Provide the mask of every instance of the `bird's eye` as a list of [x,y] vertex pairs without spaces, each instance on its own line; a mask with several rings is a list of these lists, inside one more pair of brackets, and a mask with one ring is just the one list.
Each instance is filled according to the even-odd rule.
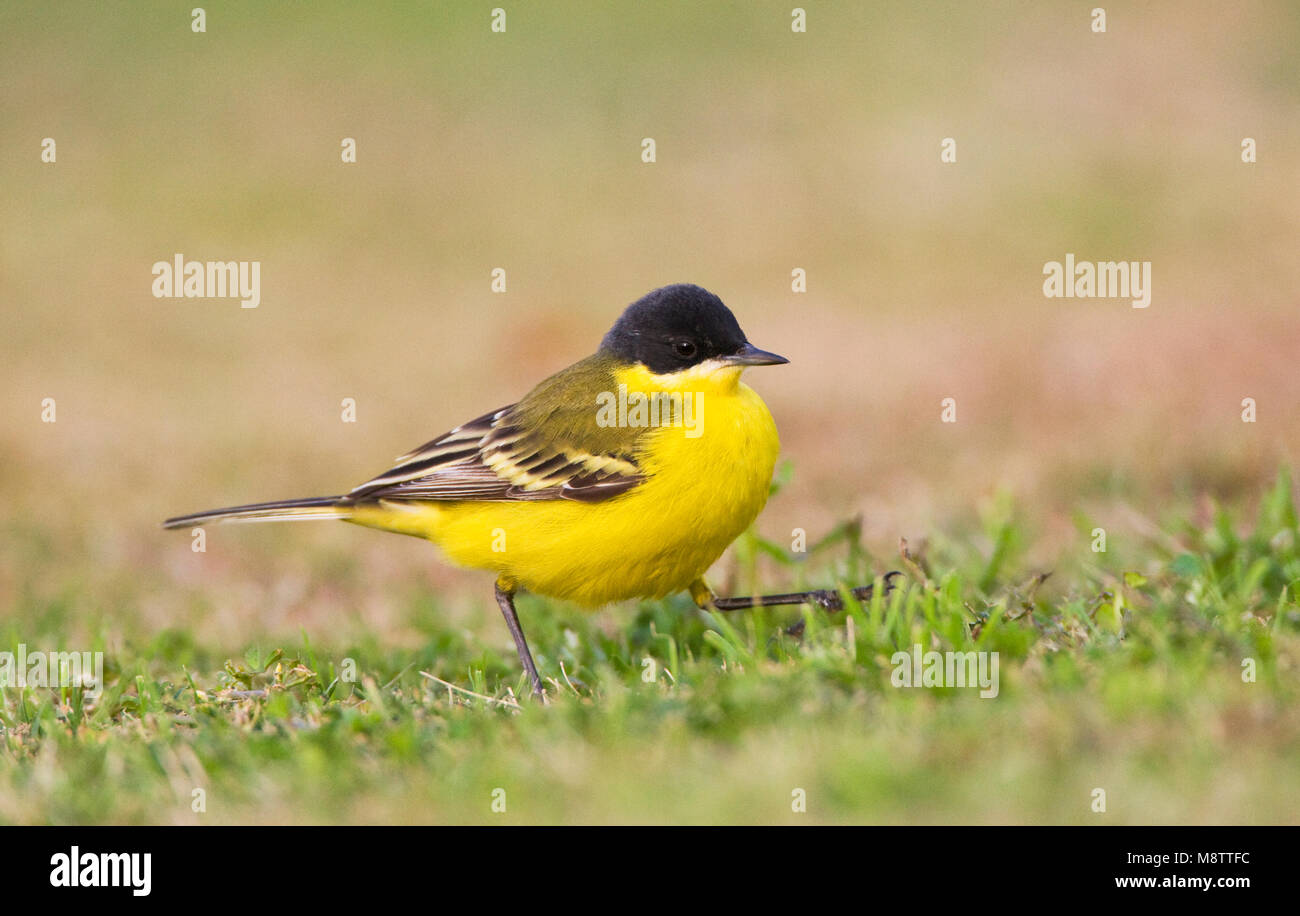
[[691,358],[696,354],[697,350],[695,343],[687,339],[682,339],[675,342],[673,345],[674,350],[677,356],[683,358]]

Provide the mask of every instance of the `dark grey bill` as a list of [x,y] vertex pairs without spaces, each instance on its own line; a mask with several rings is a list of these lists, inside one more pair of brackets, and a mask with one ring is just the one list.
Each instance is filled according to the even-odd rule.
[[757,348],[747,342],[736,352],[721,358],[725,362],[737,365],[753,366],[786,364],[790,361],[786,358],[774,353]]

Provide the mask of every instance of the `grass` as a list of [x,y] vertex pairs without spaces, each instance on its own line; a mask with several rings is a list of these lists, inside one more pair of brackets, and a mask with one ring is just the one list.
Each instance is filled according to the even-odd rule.
[[[1289,475],[1284,471],[1245,524],[1222,508],[1168,521],[1148,539],[1091,551],[1093,522],[1079,518],[1081,555],[1050,576],[1016,567],[1033,534],[1006,501],[994,502],[970,537],[872,557],[847,523],[798,556],[751,533],[736,546],[736,580],[745,587],[777,558],[781,584],[831,580],[855,585],[894,565],[906,573],[900,588],[836,615],[804,608],[801,636],[787,633],[800,612],[789,609],[730,615],[696,612],[685,598],[640,604],[631,620],[526,601],[522,614],[536,655],[552,681],[549,706],[529,700],[516,658],[441,622],[435,598],[414,599],[406,610],[422,644],[407,650],[379,644],[327,645],[306,632],[296,644],[251,646],[221,663],[181,627],[107,654],[104,693],[93,702],[78,689],[5,688],[0,695],[0,821],[12,823],[446,822],[458,823],[655,822],[953,822],[1174,823],[1295,821],[1300,799],[1300,720],[1295,673],[1300,662],[1300,548]],[[999,653],[999,692],[993,699],[964,688],[907,689],[891,685],[892,655],[918,644],[926,649]],[[20,609],[42,644],[66,647],[73,616],[57,601]],[[1105,790],[1105,812],[1094,810],[1096,789]]]

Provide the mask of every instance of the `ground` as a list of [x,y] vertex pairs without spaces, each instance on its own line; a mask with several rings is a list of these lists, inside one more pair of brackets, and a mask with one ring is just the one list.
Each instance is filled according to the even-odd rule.
[[[1008,579],[1029,533],[1011,513],[988,517],[984,552],[953,543],[881,558],[866,554],[849,524],[813,546],[805,558],[751,535],[740,542],[740,582],[750,582],[749,561],[759,553],[778,558],[789,582],[817,575],[858,583],[891,563],[900,567],[899,588],[841,612],[770,610],[731,615],[698,612],[683,598],[595,616],[525,599],[525,614],[535,651],[551,682],[547,705],[533,701],[506,639],[483,640],[447,622],[435,597],[411,595],[404,609],[415,636],[411,648],[304,635],[295,642],[256,645],[228,659],[181,627],[115,645],[106,612],[89,641],[111,650],[104,694],[89,702],[77,691],[7,690],[0,714],[5,740],[0,819],[11,822],[269,823],[292,822],[715,823],[1145,823],[1294,822],[1300,795],[1300,719],[1295,675],[1300,659],[1300,556],[1290,483],[1284,475],[1260,503],[1257,519],[1238,534],[1241,520],[1217,510],[1207,527],[1179,523],[1128,549],[1096,553],[1056,599],[1042,598],[1043,575]],[[996,677],[980,688],[908,686],[894,653],[920,651],[997,653]],[[33,597],[20,608],[35,647],[68,643],[69,608],[84,601],[73,587],[54,602]],[[364,588],[364,574],[338,569],[331,587]],[[114,602],[147,600],[135,591]]]

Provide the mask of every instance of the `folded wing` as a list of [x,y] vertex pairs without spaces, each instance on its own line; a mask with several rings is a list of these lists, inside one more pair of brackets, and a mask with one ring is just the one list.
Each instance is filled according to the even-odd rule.
[[[343,500],[349,504],[381,501],[528,500],[565,499],[596,503],[628,491],[644,479],[630,449],[614,448],[608,436],[584,437],[572,423],[541,424],[526,422],[520,405],[508,405],[462,425],[399,458],[397,466],[352,490]],[[594,410],[586,410],[584,416],[594,417]]]

